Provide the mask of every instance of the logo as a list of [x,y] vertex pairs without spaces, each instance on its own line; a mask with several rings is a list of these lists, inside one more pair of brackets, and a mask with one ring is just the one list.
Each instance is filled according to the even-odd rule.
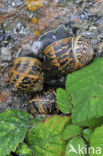
[[83,146],[79,144],[78,145],[76,148],[71,144],[69,144],[70,148],[69,153],[82,154],[92,154],[90,153],[95,154],[97,154],[98,155],[102,153],[102,151],[101,147],[94,147],[96,148],[92,147],[88,147],[87,145]]

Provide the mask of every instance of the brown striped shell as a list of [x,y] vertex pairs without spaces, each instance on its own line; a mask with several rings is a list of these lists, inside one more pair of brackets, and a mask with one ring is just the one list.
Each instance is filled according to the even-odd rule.
[[9,74],[10,78],[10,82],[13,84],[14,90],[18,90],[26,92],[31,91],[29,92],[34,92],[41,91],[43,89],[43,85],[44,79],[42,71],[42,66],[41,62],[37,59],[36,58],[24,57],[20,57],[15,59],[12,67]]
[[46,57],[48,66],[52,67],[53,69],[59,71],[64,74],[67,74],[79,69],[85,66],[93,59],[94,53],[92,46],[89,39],[86,38],[82,36],[77,36],[76,38],[72,37],[59,40],[49,45],[43,52],[43,53]]
[[47,90],[49,91],[44,91],[40,93],[35,94],[33,98],[31,98],[28,102],[28,111],[35,116],[38,115],[46,115],[57,114],[59,112],[57,108],[56,98],[56,94],[54,90],[52,89]]

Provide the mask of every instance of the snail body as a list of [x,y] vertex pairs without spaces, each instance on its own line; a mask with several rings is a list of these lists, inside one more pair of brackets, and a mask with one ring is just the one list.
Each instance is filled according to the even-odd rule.
[[12,67],[9,74],[10,78],[10,82],[13,84],[14,90],[18,90],[26,92],[31,91],[29,92],[34,92],[41,91],[43,88],[44,76],[43,78],[42,66],[41,62],[37,59],[36,58],[24,57],[20,57],[15,59]]
[[62,73],[63,74],[67,74],[79,69],[87,65],[93,59],[94,53],[92,46],[89,40],[89,39],[86,38],[82,36],[77,36],[76,38],[72,37],[59,40],[49,45],[43,52],[44,56],[45,55],[47,62],[47,63],[54,71],[58,71]]
[[46,115],[57,114],[59,112],[57,108],[56,99],[56,94],[54,90],[52,89],[47,90],[49,91],[43,91],[40,93],[36,93],[33,98],[31,98],[28,102],[28,108],[29,112],[35,116],[38,115]]

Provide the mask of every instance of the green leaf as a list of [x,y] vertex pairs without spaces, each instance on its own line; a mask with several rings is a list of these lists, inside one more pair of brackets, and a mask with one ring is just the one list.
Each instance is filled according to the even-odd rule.
[[81,134],[82,130],[82,128],[77,125],[70,124],[72,125],[67,125],[63,132],[63,134],[62,138],[65,140],[67,140],[80,134]]
[[69,141],[66,148],[65,152],[65,156],[82,156],[83,155],[84,156],[85,154],[85,144],[84,140],[80,137],[75,137]]
[[10,153],[10,154],[6,156],[14,156]]
[[19,155],[20,156],[33,156],[32,151],[27,145],[28,144],[23,143],[21,144],[20,144],[15,153]]
[[33,127],[38,123],[42,121],[47,117],[43,116],[38,116],[40,115],[36,116],[36,117],[32,119],[32,125]]
[[[94,123],[95,121],[95,119],[101,118],[103,115],[103,78],[103,58],[95,58],[93,62],[84,68],[83,68],[80,70],[68,75],[67,77],[66,84],[66,89],[70,94],[71,92],[73,108],[72,111],[72,121],[77,124],[89,126],[88,123],[89,121],[94,119]],[[95,123],[94,124],[95,126]]]
[[70,113],[72,106],[70,102],[70,96],[68,92],[61,88],[58,88],[57,91],[56,97],[57,101],[57,105],[61,112],[65,113],[66,114]]
[[28,144],[32,147],[33,153],[36,156],[61,156],[65,153],[64,152],[66,146],[66,142],[62,139],[62,132],[67,123],[69,122],[70,118],[66,116],[60,116],[54,115],[56,116],[52,116],[46,119],[40,123],[36,125],[37,126],[31,129],[30,130],[27,137]]
[[32,116],[27,113],[23,112],[24,111],[14,110],[9,110],[7,111],[6,111],[2,113],[0,113],[0,156],[4,156],[8,155],[12,150],[14,152],[16,149],[19,143],[23,142],[25,136],[27,131],[31,124],[31,122]]
[[90,142],[91,136],[93,132],[93,130],[89,128],[85,129],[83,132],[83,136],[87,142]]
[[91,156],[97,156],[98,155],[103,156],[103,126],[96,128],[94,132],[91,137],[90,146],[91,148],[92,146],[91,152]]

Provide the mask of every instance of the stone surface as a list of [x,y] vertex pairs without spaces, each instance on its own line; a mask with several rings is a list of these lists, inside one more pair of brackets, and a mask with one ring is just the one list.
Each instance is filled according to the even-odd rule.
[[[32,95],[27,95],[19,93],[13,92],[10,84],[9,83],[9,79],[8,74],[11,67],[15,58],[16,57],[23,56],[27,55],[32,56],[32,51],[36,54],[33,56],[42,58],[42,50],[50,43],[57,39],[63,38],[69,36],[76,36],[80,34],[84,35],[90,39],[95,51],[95,56],[103,56],[103,1],[101,0],[51,0],[43,0],[43,4],[41,8],[37,8],[34,12],[28,10],[25,0],[10,0],[12,1],[4,0],[0,2],[0,112],[4,111],[4,110],[12,108],[21,109],[26,111],[27,99]],[[33,18],[37,18],[37,22],[32,23]],[[40,45],[35,44],[38,40],[41,42]],[[37,45],[38,50],[35,49]]]

